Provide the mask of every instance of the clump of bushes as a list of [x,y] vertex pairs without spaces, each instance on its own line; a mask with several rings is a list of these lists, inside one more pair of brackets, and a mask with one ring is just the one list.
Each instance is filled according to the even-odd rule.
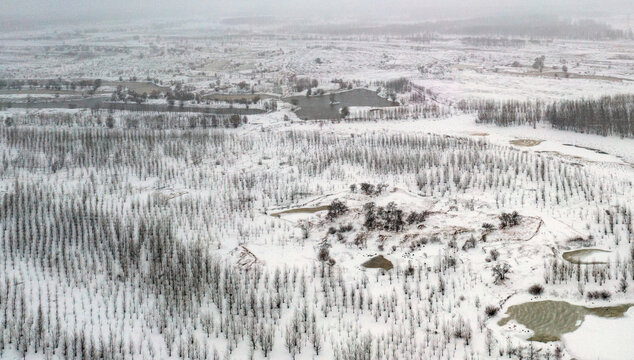
[[352,224],[348,224],[346,225],[342,225],[340,226],[338,231],[341,233],[345,232],[349,232],[349,231],[353,230],[353,226]]
[[466,240],[462,247],[462,251],[466,251],[470,249],[475,248],[476,244],[476,241],[474,237],[472,236],[471,235],[470,239]]
[[365,216],[364,226],[370,230],[400,231],[403,227],[405,223],[403,219],[403,211],[397,208],[396,204],[394,202],[390,202],[386,207],[378,207],[372,202],[364,204]]
[[485,314],[489,317],[493,317],[498,313],[499,309],[499,308],[493,305],[487,305],[485,309]]
[[342,215],[348,211],[348,208],[344,203],[337,199],[336,199],[331,202],[326,218],[331,221]]
[[594,291],[588,291],[587,294],[587,298],[590,300],[600,299],[603,300],[609,300],[611,297],[611,293],[607,290],[596,290]]
[[530,286],[528,290],[529,294],[533,295],[538,296],[542,294],[544,290],[543,286],[539,284],[535,284],[531,286]]
[[[354,240],[354,244],[360,248],[364,248],[367,244],[367,233],[363,232],[361,232],[356,235]],[[384,250],[382,248],[382,242],[379,246],[380,250]]]
[[331,257],[330,258],[328,245],[323,245],[319,250],[318,255],[318,259],[319,261],[328,263],[328,265],[332,266],[337,262],[332,258]]
[[322,262],[326,261],[330,258],[329,254],[329,250],[328,247],[324,246],[319,249],[318,256],[319,261],[323,261]]
[[489,223],[484,223],[483,222],[482,227],[484,230],[488,230],[489,231],[494,229],[494,225]]
[[429,211],[425,211],[419,212],[413,211],[407,216],[406,220],[407,224],[411,225],[416,223],[416,224],[424,222],[429,213],[427,212]]
[[497,258],[498,260],[500,254],[498,250],[497,249],[493,249],[489,251],[489,257],[488,255],[485,259],[486,262],[497,261]]
[[[375,196],[380,194],[387,186],[386,184],[381,184],[375,185],[367,183],[361,183],[360,185],[360,189],[363,194],[370,196]],[[351,190],[354,192],[356,188],[356,185],[355,187],[351,186]]]
[[500,229],[503,229],[515,226],[519,224],[520,222],[520,217],[517,211],[513,211],[512,213],[502,213],[499,217],[501,223],[500,224]]

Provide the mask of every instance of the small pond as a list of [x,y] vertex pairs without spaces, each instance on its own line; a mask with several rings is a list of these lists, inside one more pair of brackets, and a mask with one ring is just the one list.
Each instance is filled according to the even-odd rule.
[[563,253],[562,257],[567,261],[574,264],[604,264],[608,262],[608,258],[610,251],[598,249],[577,249],[579,250],[568,251]]
[[605,318],[613,318],[622,317],[633,304],[626,304],[614,306],[600,307],[589,307],[574,305],[564,301],[557,301],[548,300],[544,301],[530,302],[509,306],[506,313],[508,316],[502,319],[497,323],[501,326],[506,325],[509,321],[514,320],[532,330],[534,333],[532,337],[527,340],[532,341],[549,342],[559,340],[562,334],[569,333],[574,331],[581,326],[586,315],[593,315]]
[[296,104],[299,108],[296,113],[299,118],[304,120],[337,119],[341,119],[340,109],[346,106],[357,106],[382,107],[397,106],[398,104],[381,97],[377,95],[375,91],[364,89],[356,89],[342,92],[334,93],[334,104],[331,104],[330,98],[330,94],[326,94],[317,96],[294,96],[281,99],[287,102]]
[[307,207],[297,208],[279,211],[280,212],[271,213],[270,215],[275,217],[279,217],[282,215],[307,213],[305,214],[313,213],[321,211],[325,211],[330,209],[330,205],[320,205],[322,206],[311,207]]

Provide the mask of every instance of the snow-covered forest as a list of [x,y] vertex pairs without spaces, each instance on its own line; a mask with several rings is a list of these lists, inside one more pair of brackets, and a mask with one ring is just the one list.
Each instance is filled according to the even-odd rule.
[[[5,180],[0,199],[2,240],[0,289],[2,353],[64,358],[223,358],[230,357],[277,358],[285,354],[300,358],[376,359],[389,358],[480,358],[491,355],[515,358],[562,357],[560,346],[517,342],[489,324],[506,298],[536,282],[548,293],[573,287],[575,292],[604,290],[617,299],[628,295],[619,291],[619,283],[634,281],[633,212],[632,172],[606,171],[600,166],[582,166],[553,156],[534,154],[467,138],[376,133],[355,134],[327,133],[297,128],[260,132],[243,130],[127,128],[99,126],[35,126],[26,122],[0,129],[3,145],[1,175]],[[623,257],[606,265],[581,268],[556,259],[544,241],[571,242],[577,232],[593,245],[619,250]],[[347,211],[295,220],[266,215],[318,195],[344,203]],[[374,228],[368,224],[367,204],[389,202],[398,209],[397,225]],[[358,258],[381,252],[400,259],[392,270],[360,270]],[[565,218],[575,229],[558,229],[552,218]],[[509,224],[499,216],[514,211],[520,214]],[[264,257],[248,249],[252,246],[266,248]],[[511,270],[500,279],[499,266]],[[534,224],[547,229],[534,234]]]
[[[167,19],[151,17],[150,11],[165,11],[171,0],[143,6],[138,18],[98,19],[117,12],[100,3],[70,7],[71,0],[56,1],[65,17],[53,21],[54,8],[38,17],[4,21],[6,5],[0,14],[0,360],[114,359],[311,360],[456,359],[605,360],[634,358],[634,39],[626,11],[594,18],[570,14],[482,16],[483,0],[456,7],[474,7],[465,19],[456,12],[447,17],[419,18],[423,2],[395,1],[383,14],[380,3],[362,5],[379,13],[355,21],[348,1],[338,2],[326,19],[290,16],[288,10],[242,17],[238,4],[219,4],[207,19],[202,1],[182,0]],[[194,2],[199,17],[180,20],[179,11]],[[27,0],[23,12],[50,8],[43,0]],[[291,6],[297,12],[311,3],[300,1]],[[83,10],[95,13],[82,21],[76,15]],[[266,7],[264,3],[244,3],[244,8]],[[410,20],[387,16],[411,14]],[[229,6],[235,13],[220,15]]]

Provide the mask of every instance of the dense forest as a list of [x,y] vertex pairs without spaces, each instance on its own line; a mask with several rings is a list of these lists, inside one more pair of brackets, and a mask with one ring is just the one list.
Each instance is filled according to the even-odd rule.
[[498,101],[486,100],[480,101],[460,102],[458,106],[461,110],[477,112],[477,121],[481,123],[491,123],[501,126],[529,125],[534,126],[538,123],[545,122],[551,124],[553,128],[584,133],[597,134],[605,136],[614,135],[625,137],[634,137],[634,95],[624,95],[604,96],[598,99],[586,99],[564,100],[548,103],[541,101]]

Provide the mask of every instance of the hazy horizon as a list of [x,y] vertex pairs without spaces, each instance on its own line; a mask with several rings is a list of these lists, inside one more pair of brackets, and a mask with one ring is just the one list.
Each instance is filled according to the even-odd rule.
[[14,25],[40,23],[64,23],[92,21],[127,21],[161,19],[178,19],[193,17],[217,20],[228,17],[255,16],[274,16],[278,18],[302,18],[311,21],[368,21],[372,20],[393,21],[424,21],[436,19],[465,18],[530,14],[547,14],[551,16],[594,16],[629,15],[633,7],[625,0],[612,0],[604,2],[600,5],[588,0],[584,0],[577,2],[568,0],[555,2],[540,0],[530,3],[517,0],[506,1],[498,0],[489,1],[475,0],[467,5],[457,0],[448,0],[441,3],[428,1],[398,0],[392,3],[351,0],[343,2],[336,2],[332,0],[309,0],[298,3],[288,0],[267,0],[256,3],[245,0],[233,1],[229,4],[214,0],[155,1],[143,0],[133,2],[120,0],[116,0],[106,3],[90,3],[80,0],[60,0],[56,1],[36,0],[7,0],[0,4],[0,19]]

